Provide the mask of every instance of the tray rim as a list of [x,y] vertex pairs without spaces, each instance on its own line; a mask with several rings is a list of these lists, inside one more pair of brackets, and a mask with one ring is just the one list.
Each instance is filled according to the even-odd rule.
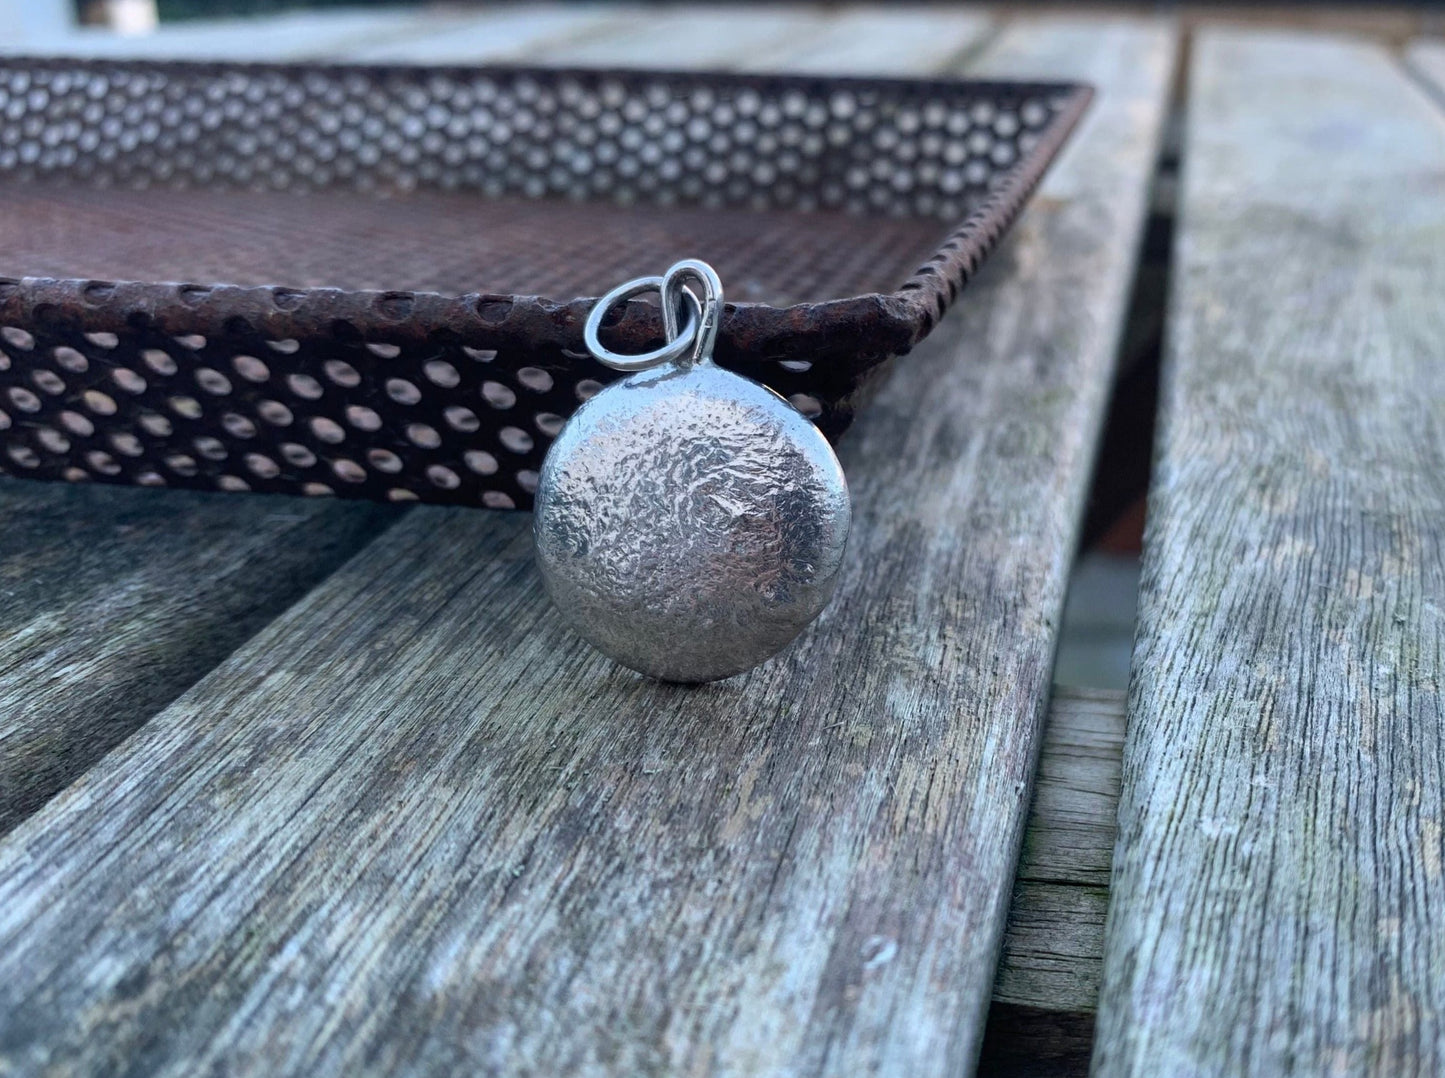
[[[932,330],[1015,220],[1087,110],[1096,91],[1084,82],[1028,79],[920,78],[588,66],[249,61],[80,57],[15,53],[0,57],[0,67],[46,70],[201,74],[318,72],[425,79],[474,77],[483,73],[521,77],[681,81],[812,90],[877,89],[923,94],[930,90],[1053,94],[1061,103],[1037,143],[957,225],[945,232],[933,254],[894,290],[782,306],[727,302],[716,353],[721,361],[741,355],[787,358],[800,353],[800,341],[814,359],[850,353],[864,370],[908,352]],[[57,316],[89,331],[124,331],[143,319],[148,326],[175,334],[223,332],[226,323],[238,318],[276,338],[303,338],[345,327],[368,340],[406,345],[443,335],[463,343],[482,342],[501,349],[508,341],[576,350],[585,318],[597,297],[556,298],[536,295],[232,285],[213,283],[0,276],[0,321],[15,326]],[[612,330],[626,346],[637,346],[657,334],[655,309],[635,300]]]

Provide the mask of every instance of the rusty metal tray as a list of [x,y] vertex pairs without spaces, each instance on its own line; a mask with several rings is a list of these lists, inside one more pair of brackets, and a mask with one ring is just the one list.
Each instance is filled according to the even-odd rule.
[[[545,447],[572,409],[617,375],[582,352],[581,330],[590,299],[626,278],[657,272],[683,256],[711,260],[729,289],[717,360],[775,388],[836,439],[887,366],[930,331],[1014,218],[1089,101],[1089,88],[1068,84],[893,80],[489,67],[304,66],[7,58],[0,59],[0,472],[40,478],[450,502],[505,508],[528,506]],[[615,348],[639,351],[661,340],[656,308],[636,300],[609,330]]]

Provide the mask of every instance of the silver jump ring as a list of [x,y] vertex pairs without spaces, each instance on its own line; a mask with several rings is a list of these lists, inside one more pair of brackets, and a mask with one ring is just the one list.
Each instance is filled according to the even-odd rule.
[[664,274],[661,290],[665,334],[671,339],[676,333],[676,309],[683,296],[695,299],[692,290],[684,285],[684,281],[694,281],[702,287],[700,323],[687,366],[708,361],[712,355],[719,328],[723,297],[720,279],[712,266],[700,260],[688,259],[675,264]]
[[675,362],[694,349],[699,337],[699,327],[704,319],[702,306],[690,291],[681,288],[678,299],[687,305],[687,320],[678,333],[676,310],[669,310],[665,297],[663,307],[664,328],[668,341],[662,347],[645,353],[629,355],[614,352],[600,344],[599,333],[603,319],[611,308],[642,293],[655,290],[663,293],[667,278],[659,276],[637,278],[618,286],[599,299],[589,312],[584,327],[584,343],[589,353],[604,365],[625,372],[638,372],[666,363]]

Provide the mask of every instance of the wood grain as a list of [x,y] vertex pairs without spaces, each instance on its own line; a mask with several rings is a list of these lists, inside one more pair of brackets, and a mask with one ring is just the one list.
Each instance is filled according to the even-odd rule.
[[625,5],[588,3],[546,4],[529,3],[524,5],[502,5],[459,19],[456,12],[443,9],[451,18],[422,12],[410,32],[349,47],[342,54],[347,60],[450,64],[467,64],[481,61],[524,60],[533,52],[591,36],[610,36],[615,30],[632,24],[638,17],[636,9]]
[[1011,915],[994,996],[996,1001],[1057,1010],[1093,1011],[1098,994],[1104,915],[1115,836],[1124,723],[1123,693],[1114,691],[1058,688],[1044,733],[1038,774],[1017,875]]
[[1445,376],[1445,124],[1437,108],[1382,49],[1337,39],[1207,32],[1195,51],[1160,453],[1152,494],[1095,1072],[1119,1075],[1438,1075],[1445,1070],[1445,879],[1441,872],[1445,727]]
[[746,70],[767,70],[783,66],[791,72],[861,76],[903,75],[959,67],[986,39],[994,23],[981,9],[958,9],[890,4],[886,8],[866,7],[842,9],[803,41],[784,41],[781,48],[763,49],[743,57],[739,66]]
[[796,5],[738,7],[723,4],[697,7],[666,7],[640,10],[597,33],[554,42],[530,58],[543,62],[564,65],[707,69],[735,67],[748,58],[761,52],[779,55],[782,68],[790,48],[814,40],[834,16],[823,7]]
[[397,515],[394,508],[268,497],[251,499],[173,491],[131,491],[0,479],[0,624],[0,834],[32,812],[370,539]]
[[412,512],[0,845],[0,1066],[38,1074],[99,1072],[118,1059],[142,1073],[395,1074],[956,1074],[972,1065],[991,993],[1044,709],[1059,611],[1124,306],[1173,53],[1165,28],[1122,24],[1048,29],[1000,45],[1021,74],[1077,75],[1104,83],[1102,97],[1009,243],[980,274],[962,308],[899,371],[842,450],[856,502],[853,552],[835,604],[795,649],[748,676],[698,690],[654,685],[614,668],[578,644],[547,607],[532,569],[526,519],[445,509]]
[[980,1060],[979,1074],[988,1078],[1060,1078],[1087,1072],[1101,976],[1110,863],[1114,846],[1125,713],[1123,692],[1055,687],[1043,736],[1040,759]]

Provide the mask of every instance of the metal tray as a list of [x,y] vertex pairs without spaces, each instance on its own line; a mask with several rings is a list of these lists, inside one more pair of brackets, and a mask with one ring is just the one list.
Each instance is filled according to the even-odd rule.
[[[1088,103],[1089,88],[1065,84],[888,80],[551,69],[269,65],[8,58],[0,60],[0,275],[0,471],[43,478],[527,507],[546,445],[576,406],[617,375],[582,352],[581,329],[591,299],[619,282],[694,256],[715,264],[729,293],[716,359],[773,387],[836,439],[889,363],[926,336],[1009,225]],[[637,352],[661,341],[656,307],[635,300],[608,331],[614,348]]]

